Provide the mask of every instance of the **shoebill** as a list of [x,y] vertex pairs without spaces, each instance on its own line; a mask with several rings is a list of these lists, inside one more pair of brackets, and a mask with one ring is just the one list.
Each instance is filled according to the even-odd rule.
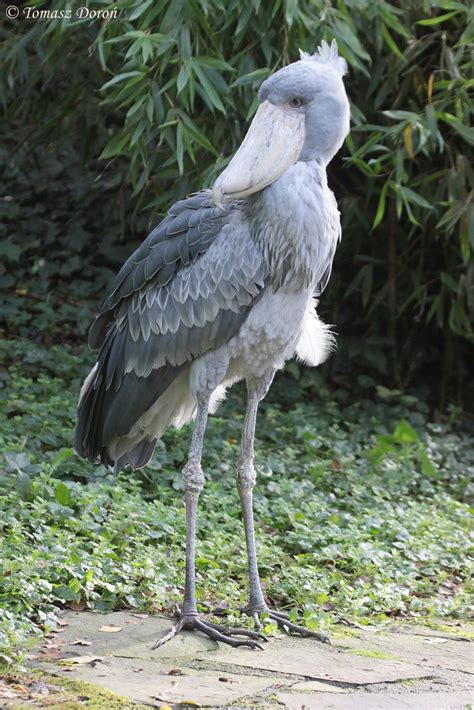
[[[176,625],[156,645],[162,644],[182,629],[196,629],[218,641],[235,646],[260,647],[261,617],[267,615],[284,629],[324,640],[328,638],[292,623],[282,613],[268,608],[259,580],[251,499],[256,479],[254,464],[254,439],[258,404],[265,396],[277,371],[294,355],[316,367],[329,355],[333,335],[317,316],[314,299],[326,288],[341,229],[337,203],[327,183],[326,167],[341,146],[349,130],[349,105],[342,79],[347,67],[334,42],[330,46],[324,41],[313,56],[303,52],[300,59],[269,76],[259,88],[259,108],[238,151],[212,187],[178,201],[118,272],[108,297],[90,329],[89,344],[98,354],[97,362],[85,380],[80,395],[75,442],[77,452],[95,464],[114,465],[115,469],[144,467],[152,455],[157,441],[170,426],[178,427],[195,419],[188,459],[183,471],[186,513],[186,562],[184,599]],[[236,474],[246,536],[250,593],[245,612],[256,620],[257,630],[234,629],[209,622],[198,614],[195,592],[195,547],[197,502],[205,481],[201,460],[207,420],[228,386],[245,378],[248,398]]]

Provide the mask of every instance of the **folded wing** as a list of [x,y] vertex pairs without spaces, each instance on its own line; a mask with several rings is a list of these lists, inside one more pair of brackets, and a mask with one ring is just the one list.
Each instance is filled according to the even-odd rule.
[[218,348],[236,334],[264,287],[266,275],[264,261],[236,204],[224,209],[214,208],[207,190],[175,204],[168,215],[123,266],[116,278],[111,293],[90,329],[89,343],[93,349],[100,349],[97,366],[86,383],[80,399],[75,444],[78,453],[94,462],[110,463],[107,447],[115,438],[126,436],[139,419],[156,401],[189,363],[207,351]]

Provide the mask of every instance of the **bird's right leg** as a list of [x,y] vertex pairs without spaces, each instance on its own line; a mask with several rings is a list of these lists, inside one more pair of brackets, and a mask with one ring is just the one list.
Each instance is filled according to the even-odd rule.
[[[198,500],[205,481],[201,465],[203,442],[208,416],[210,394],[198,398],[198,410],[187,462],[183,470],[185,494],[186,520],[186,555],[184,600],[182,609],[178,611],[179,615],[177,623],[162,637],[154,644],[153,648],[158,648],[174,637],[182,630],[199,630],[212,639],[233,646],[245,646],[253,648],[261,648],[256,639],[267,640],[261,633],[214,624],[200,618],[197,611],[195,585],[195,551],[196,529]],[[236,639],[232,636],[246,636],[246,639]]]

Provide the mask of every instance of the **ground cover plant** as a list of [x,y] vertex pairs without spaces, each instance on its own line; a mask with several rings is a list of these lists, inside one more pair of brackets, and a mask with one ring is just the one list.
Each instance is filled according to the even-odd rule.
[[[341,616],[364,622],[379,622],[396,617],[462,617],[467,613],[469,594],[468,545],[469,483],[472,478],[472,440],[459,427],[456,411],[451,424],[430,424],[427,406],[415,397],[391,392],[362,377],[357,398],[345,388],[328,389],[321,378],[306,373],[297,380],[288,373],[277,380],[273,395],[262,407],[257,453],[258,487],[255,506],[261,571],[266,594],[277,606],[300,609],[308,626],[329,626]],[[139,474],[114,477],[103,468],[95,469],[75,456],[70,448],[77,392],[89,356],[83,348],[74,354],[68,346],[48,348],[22,340],[2,344],[2,353],[9,364],[3,376],[0,424],[1,473],[0,478],[0,641],[3,658],[10,660],[24,653],[35,634],[55,626],[59,607],[107,610],[127,607],[149,612],[169,610],[180,597],[184,573],[184,510],[180,469],[187,450],[189,430],[168,432],[152,463]],[[209,426],[205,457],[206,487],[202,497],[197,563],[200,604],[229,603],[234,610],[246,600],[246,576],[242,529],[233,472],[242,421],[244,391],[237,387]]]

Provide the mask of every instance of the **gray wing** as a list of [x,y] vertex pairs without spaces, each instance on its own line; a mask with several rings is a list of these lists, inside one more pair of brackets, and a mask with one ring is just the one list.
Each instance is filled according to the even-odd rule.
[[89,332],[89,344],[92,349],[98,349],[103,345],[109,324],[114,320],[117,306],[123,301],[146,285],[152,278],[157,288],[166,285],[180,268],[189,264],[201,254],[206,252],[236,208],[235,203],[225,210],[213,207],[210,191],[203,191],[174,204],[167,216],[150,234],[125,263],[117,275],[112,285],[111,293],[104,303]]
[[329,282],[331,276],[334,257],[336,249],[336,245],[335,243],[326,256],[325,261],[323,266],[324,270],[321,277],[318,281],[314,291],[314,295],[317,299],[321,295],[326,288]]
[[264,287],[266,269],[261,253],[251,237],[246,223],[236,205],[223,210],[211,207],[210,192],[203,192],[174,205],[169,214],[125,264],[116,278],[110,295],[91,328],[89,341],[92,347],[100,348],[96,372],[80,402],[75,442],[77,452],[91,460],[107,462],[106,446],[116,437],[125,436],[140,417],[147,411],[187,364],[207,351],[220,347],[238,331]]
[[329,231],[330,237],[326,243],[326,249],[321,250],[318,266],[320,275],[317,281],[314,292],[314,296],[318,298],[326,288],[331,277],[333,262],[337,246],[341,238],[341,227],[337,203],[333,193],[329,190],[329,199],[332,206],[332,217],[326,225],[326,229]]

